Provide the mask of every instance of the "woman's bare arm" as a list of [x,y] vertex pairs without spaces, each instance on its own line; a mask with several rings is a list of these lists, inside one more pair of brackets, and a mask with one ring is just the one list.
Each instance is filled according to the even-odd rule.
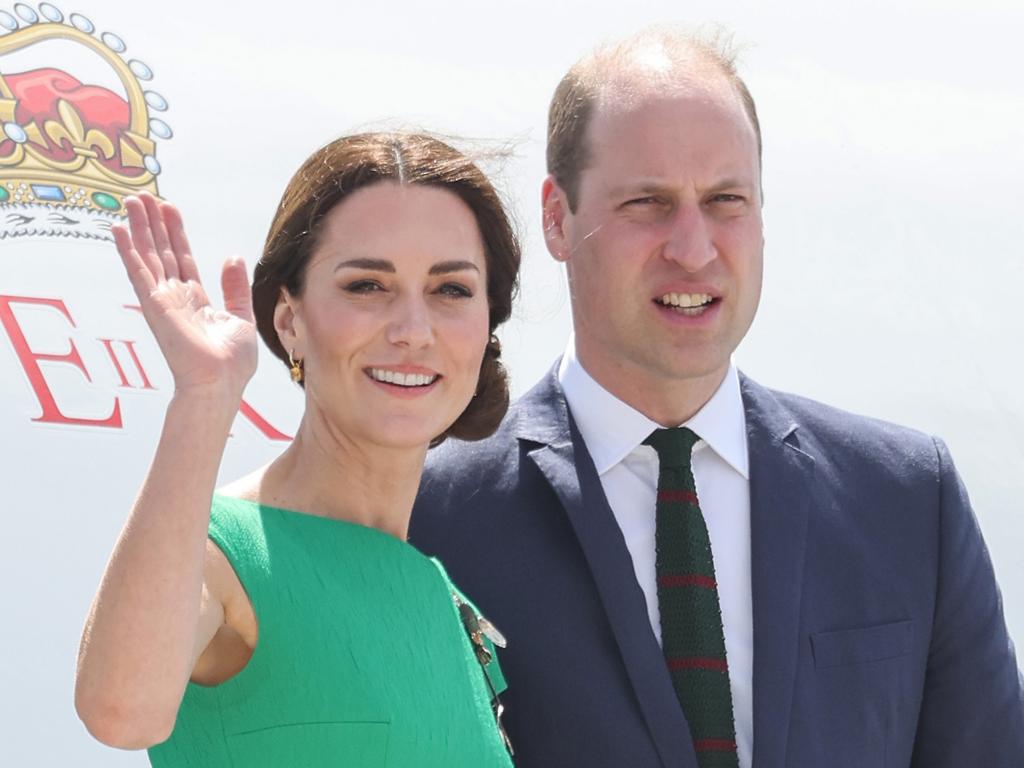
[[76,708],[89,730],[104,743],[127,748],[146,747],[169,737],[187,683],[198,658],[224,622],[223,595],[217,593],[222,580],[208,578],[215,556],[206,551],[210,503],[222,454],[244,387],[256,368],[256,340],[245,267],[240,260],[226,262],[222,278],[226,310],[214,310],[204,295],[177,210],[150,197],[127,202],[131,232],[115,228],[117,246],[147,321],[174,375],[175,387],[151,468],[114,548],[83,632],[76,683]]

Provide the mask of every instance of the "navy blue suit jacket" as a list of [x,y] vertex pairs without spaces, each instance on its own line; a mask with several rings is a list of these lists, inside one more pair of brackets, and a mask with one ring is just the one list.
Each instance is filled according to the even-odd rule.
[[[1020,768],[1024,765],[1024,697],[993,571],[966,494],[943,443],[920,433],[841,412],[807,400],[770,391],[743,377],[750,459],[754,662],[754,763],[756,768]],[[453,578],[508,637],[509,647],[499,655],[508,681],[505,718],[520,768],[696,768],[696,756],[624,542],[553,371],[513,407],[495,436],[479,443],[448,442],[431,452],[409,534],[412,544],[441,558]]]

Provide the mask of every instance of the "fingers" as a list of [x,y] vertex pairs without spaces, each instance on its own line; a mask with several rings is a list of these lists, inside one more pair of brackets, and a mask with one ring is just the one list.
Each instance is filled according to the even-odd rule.
[[128,218],[132,248],[152,275],[154,284],[164,280],[166,276],[162,262],[157,254],[156,249],[150,228],[149,219],[144,203],[139,198],[129,197],[124,202]]
[[178,261],[172,248],[161,210],[161,206],[155,197],[143,192],[140,197],[146,212],[150,237],[157,255],[163,267],[166,278],[171,279],[180,279],[180,272],[178,268]]
[[246,263],[241,258],[236,256],[225,261],[221,278],[222,291],[226,310],[237,317],[250,322],[254,322],[251,291],[248,279]]
[[135,252],[149,269],[155,282],[167,279],[175,279],[200,282],[199,273],[191,251],[180,212],[170,203],[162,202],[148,193],[142,193],[137,197],[125,198],[125,207],[128,214],[130,233]]
[[144,302],[150,295],[155,288],[156,281],[150,268],[141,257],[134,247],[133,240],[127,229],[122,225],[115,225],[111,229],[118,252],[125,267],[127,275],[138,298]]
[[[129,229],[119,225],[112,228],[116,244],[133,286],[141,299],[147,298],[160,281],[171,279],[200,283],[198,290],[202,293],[201,283],[197,266],[193,258],[180,213],[173,205],[159,201],[151,195],[142,192],[138,197],[125,198],[125,207],[128,214]],[[222,275],[222,286],[226,310],[237,317],[253,322],[252,301],[246,266],[242,259],[235,257],[225,263]]]
[[180,213],[177,208],[169,203],[163,202],[159,207],[169,240],[170,250],[176,256],[178,273],[181,280],[200,282],[198,270],[192,254]]

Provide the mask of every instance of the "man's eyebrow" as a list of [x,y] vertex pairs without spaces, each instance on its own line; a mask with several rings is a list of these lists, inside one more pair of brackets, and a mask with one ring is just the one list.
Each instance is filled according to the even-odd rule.
[[[651,180],[641,180],[639,181],[618,185],[609,189],[609,193],[612,197],[616,197],[628,194],[638,194],[643,195],[661,193],[672,189],[671,184],[665,181]],[[738,176],[733,176],[719,180],[708,187],[708,191],[719,191],[731,188],[750,188],[755,185],[750,179]]]
[[474,262],[463,260],[452,260],[435,263],[429,270],[428,274],[433,275],[440,275],[469,270],[480,271],[478,266]]
[[361,258],[357,258],[344,261],[336,265],[335,272],[345,267],[350,268],[370,270],[391,273],[395,273],[396,269],[393,263],[389,261],[381,259]]
[[754,185],[752,180],[741,177],[730,177],[710,186],[710,191],[718,191],[733,188],[752,188]]
[[646,194],[664,191],[668,186],[668,184],[654,181],[639,181],[641,182],[627,183],[610,188],[609,193],[614,197],[620,196],[627,193],[632,194]]

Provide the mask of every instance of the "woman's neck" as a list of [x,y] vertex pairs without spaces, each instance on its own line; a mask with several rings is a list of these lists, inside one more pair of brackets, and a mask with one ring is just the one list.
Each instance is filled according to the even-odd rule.
[[410,516],[419,485],[427,446],[397,447],[353,441],[321,420],[311,418],[308,410],[294,440],[280,456],[261,470],[223,489],[224,493],[251,499],[264,504],[346,521],[378,529],[403,540],[407,538]]

